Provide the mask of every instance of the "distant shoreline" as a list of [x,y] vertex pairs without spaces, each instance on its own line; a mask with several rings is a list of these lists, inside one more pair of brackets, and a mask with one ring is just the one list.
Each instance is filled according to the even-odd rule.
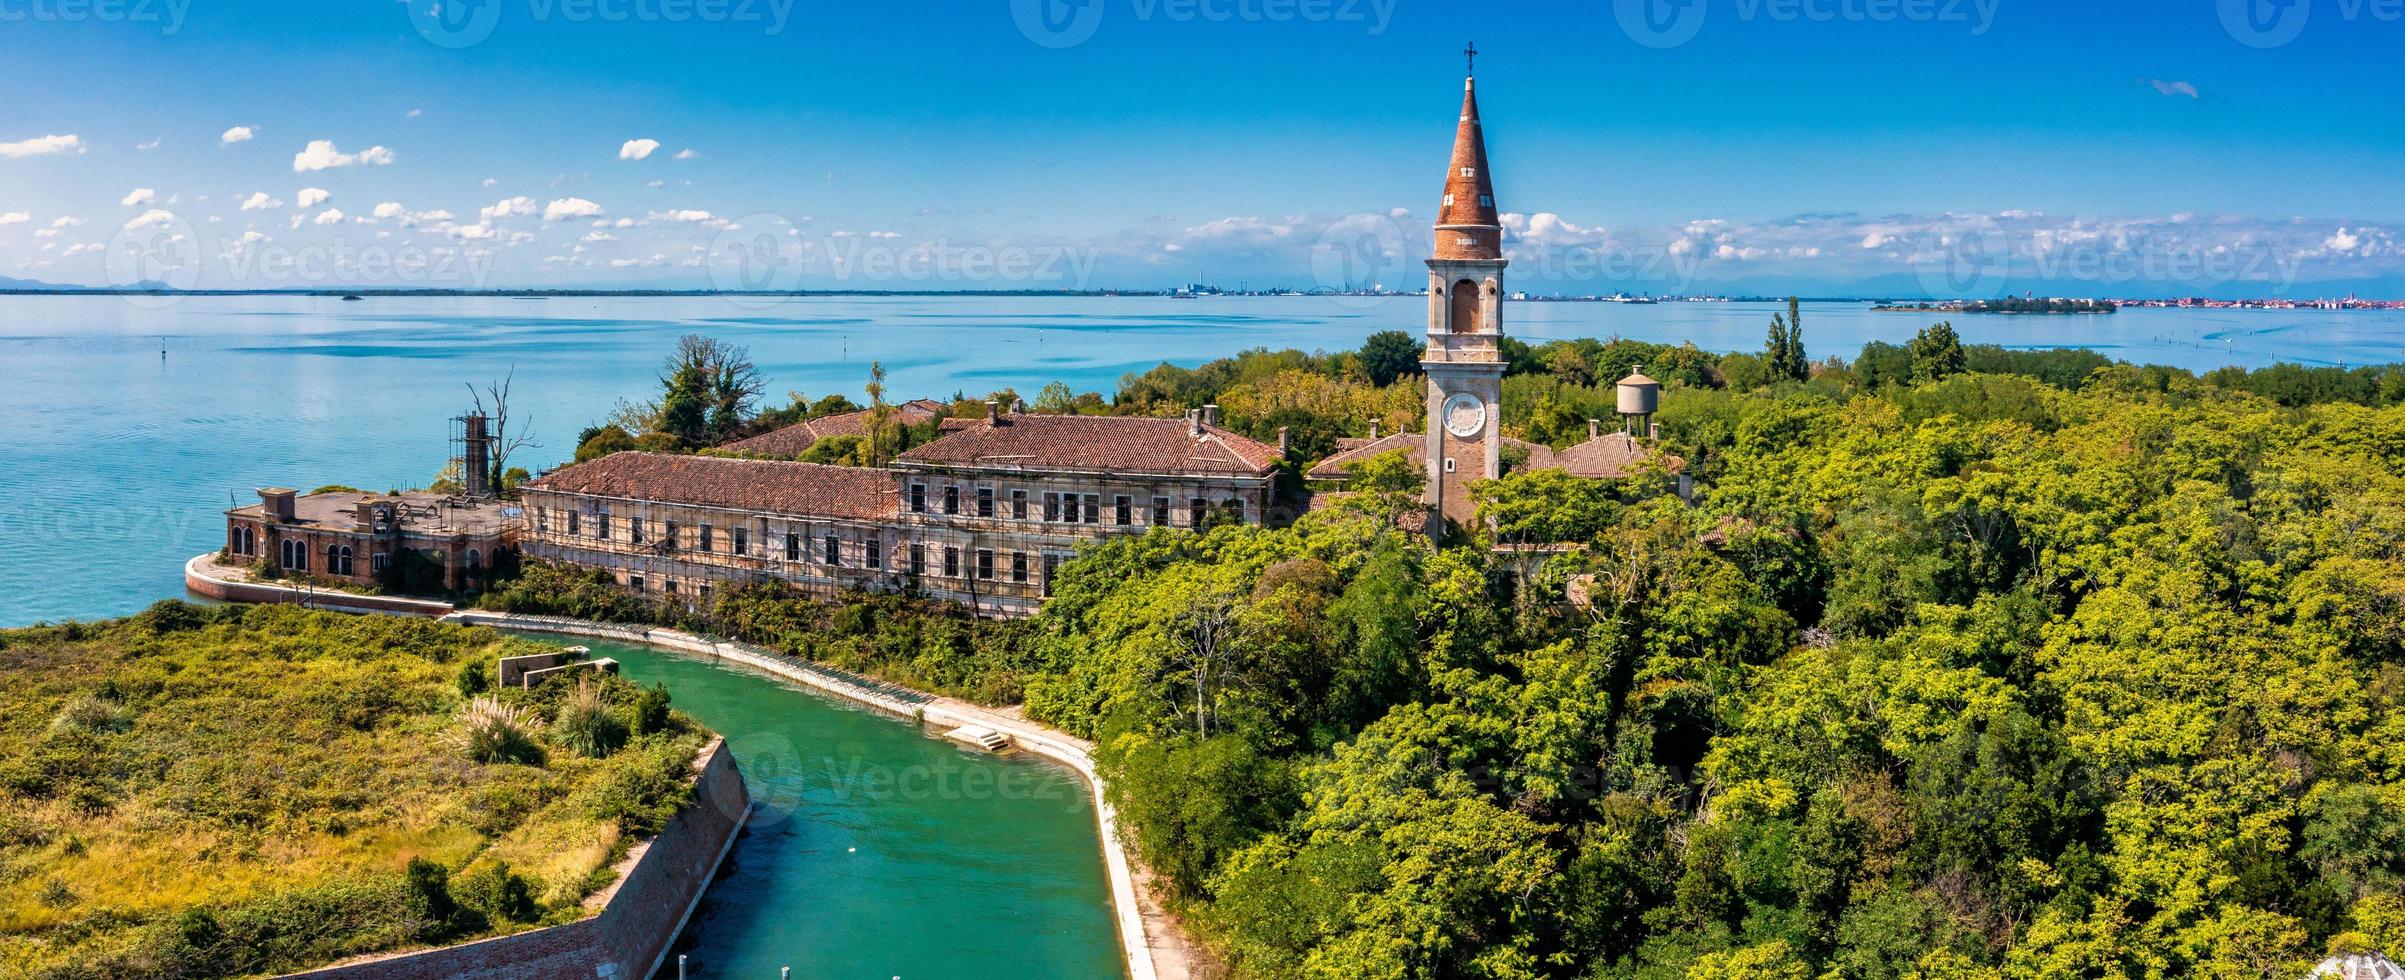
[[[1398,292],[1266,290],[1193,293],[1174,289],[1002,290],[842,290],[580,289],[192,289],[0,286],[0,296],[281,297],[345,299],[474,298],[498,299],[609,298],[781,298],[788,299],[885,297],[1092,298],[1169,298],[1197,300],[1263,298],[1425,298],[1425,291]],[[2345,307],[2316,307],[2303,300],[2252,298],[2189,303],[2175,299],[2123,299],[2102,301],[2121,307],[2166,309],[2377,310],[2405,307],[2405,300],[2349,300]],[[1976,303],[1855,296],[1800,297],[1799,302],[1819,304],[1868,304],[1873,312],[1976,313],[2111,313],[2111,308],[2049,311],[1983,309]],[[1785,303],[1789,296],[1697,295],[1650,298],[1639,305],[1691,303]],[[1622,296],[1515,296],[1518,302],[1628,304],[1635,302]]]

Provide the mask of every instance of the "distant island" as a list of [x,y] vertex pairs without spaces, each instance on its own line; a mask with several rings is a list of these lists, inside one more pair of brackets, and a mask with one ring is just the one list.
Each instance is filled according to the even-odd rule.
[[2108,300],[2049,298],[2008,298],[2001,299],[1908,304],[1902,303],[1881,303],[1873,306],[1873,311],[1912,312],[2031,314],[2109,314],[2117,311],[2118,303]]

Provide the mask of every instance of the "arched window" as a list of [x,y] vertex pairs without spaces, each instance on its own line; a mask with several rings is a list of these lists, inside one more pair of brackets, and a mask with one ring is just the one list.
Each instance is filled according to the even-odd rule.
[[1450,328],[1453,333],[1467,334],[1479,332],[1479,318],[1482,305],[1478,286],[1475,282],[1466,279],[1458,282],[1453,287],[1450,306]]
[[351,575],[353,566],[352,548],[342,545],[329,545],[327,549],[325,570],[330,575],[347,577]]
[[469,549],[465,555],[465,566],[468,572],[472,574],[481,570],[481,555],[477,549]]
[[306,571],[308,567],[308,549],[305,541],[298,539],[284,539],[280,546],[280,562],[283,569],[295,571]]

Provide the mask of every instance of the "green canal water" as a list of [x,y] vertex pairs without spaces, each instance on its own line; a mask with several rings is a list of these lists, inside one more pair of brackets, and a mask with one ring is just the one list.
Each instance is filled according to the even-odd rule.
[[[678,944],[691,977],[775,980],[786,966],[795,978],[997,980],[1124,977],[1090,794],[1076,774],[1042,761],[969,752],[919,733],[911,724],[802,689],[765,674],[646,648],[591,642],[595,655],[616,658],[629,680],[666,683],[676,706],[726,736],[759,808]],[[660,976],[675,976],[673,955]]]

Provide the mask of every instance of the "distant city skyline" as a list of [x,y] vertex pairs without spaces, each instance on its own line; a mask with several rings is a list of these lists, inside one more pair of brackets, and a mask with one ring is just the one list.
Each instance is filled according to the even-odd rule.
[[1193,281],[1267,288],[1413,287],[1444,176],[1436,171],[1472,40],[1515,285],[1535,293],[2208,296],[2405,296],[2396,229],[2405,218],[2405,114],[2394,112],[2405,26],[2388,6],[2339,0],[2262,0],[2116,5],[1992,0],[1675,0],[1487,5],[1379,0],[1034,0],[818,8],[782,0],[390,0],[316,8],[305,19],[270,5],[133,0],[0,7],[0,276],[85,286],[154,281],[200,288],[1162,289]]

